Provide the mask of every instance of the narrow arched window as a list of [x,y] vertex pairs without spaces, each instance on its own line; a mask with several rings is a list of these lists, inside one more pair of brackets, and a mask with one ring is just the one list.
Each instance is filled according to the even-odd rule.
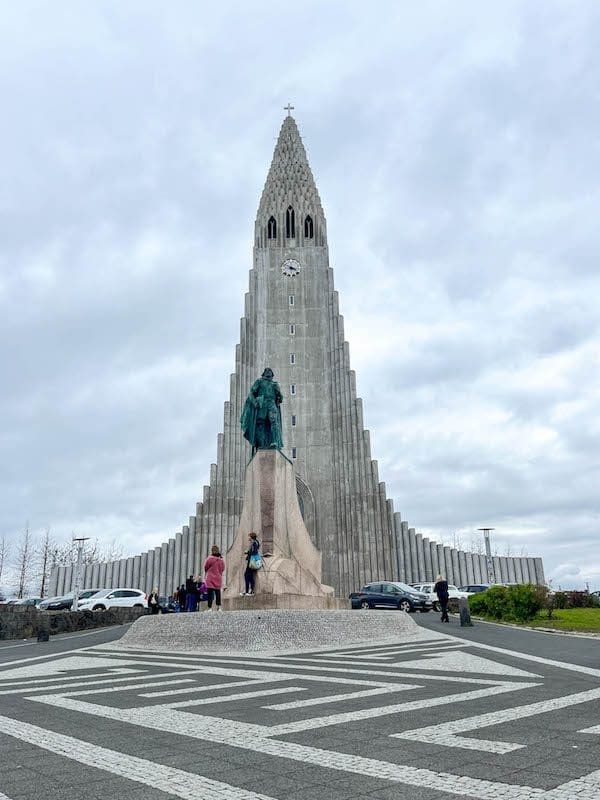
[[295,213],[293,208],[290,204],[286,212],[286,238],[295,238]]
[[267,235],[268,239],[277,239],[277,224],[275,219],[272,215],[268,220],[267,227]]
[[304,226],[304,237],[311,239],[314,237],[314,228],[313,221],[311,216],[307,215],[305,219]]

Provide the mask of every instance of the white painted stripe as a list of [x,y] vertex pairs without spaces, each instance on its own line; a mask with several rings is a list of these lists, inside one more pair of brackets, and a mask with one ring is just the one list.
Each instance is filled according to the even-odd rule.
[[289,710],[337,702],[363,698],[378,695],[391,693],[397,691],[416,687],[405,685],[401,689],[389,688],[377,688],[360,691],[334,695],[328,695],[320,697],[315,697],[297,701],[263,706],[265,709],[281,711]]
[[6,795],[1,792],[0,793],[0,800],[11,800],[11,798],[10,798]]
[[[152,730],[179,734],[193,738],[206,739],[206,731],[210,729],[212,741],[284,759],[289,759],[318,767],[406,784],[483,800],[547,800],[543,789],[491,781],[397,764],[285,741],[274,741],[265,736],[272,730],[264,726],[246,724],[236,721],[172,710],[159,705],[149,708],[121,709],[95,705],[74,700],[66,700],[68,708],[145,727]],[[62,705],[59,698],[50,697],[46,698],[50,705]],[[573,800],[567,796],[557,796],[554,800]],[[226,800],[235,800],[243,795],[234,795]],[[194,800],[203,796],[199,791]],[[0,726],[4,720],[0,716]]]
[[544,796],[544,800],[597,800],[600,796],[600,769],[582,777],[561,785],[547,792]]
[[579,733],[593,734],[600,734],[600,725],[596,725],[598,726],[595,726],[583,729],[580,730]]
[[[343,684],[352,683],[359,685],[378,686],[385,686],[384,681],[357,679],[349,676],[358,674],[364,676],[364,664],[357,664],[354,668],[325,666],[320,658],[303,659],[315,663],[315,665],[303,663],[290,663],[276,660],[239,659],[231,662],[231,667],[216,667],[212,662],[196,665],[196,670],[210,670],[211,674],[245,677],[268,681],[292,679],[302,673],[302,680],[310,680]],[[401,665],[396,664],[392,667],[395,671],[370,669],[367,675],[372,676],[433,681],[448,683],[494,685],[504,683],[501,679],[486,679],[478,677],[461,677],[450,675],[440,666],[441,675],[426,674],[422,671],[414,672],[405,672]],[[246,666],[274,667],[282,672],[270,672],[244,668]],[[178,667],[177,661],[161,662],[160,666]],[[136,663],[158,665],[157,661],[149,661],[136,659]],[[324,673],[340,674],[340,678],[327,678]],[[320,673],[316,675],[303,674],[309,671]],[[286,677],[284,670],[292,671]],[[199,657],[194,660],[208,660]],[[188,664],[184,668],[193,669]]]
[[[593,668],[546,658],[495,646],[477,643],[472,643],[472,647],[478,648],[520,659],[563,669],[597,677],[600,677],[600,669]],[[454,640],[454,637],[447,635],[448,638]]]
[[269,689],[260,688],[260,690],[243,692],[228,695],[224,695],[213,697],[209,697],[179,701],[172,703],[167,702],[164,707],[173,708],[208,705],[265,696],[307,691],[305,687],[295,687],[284,687]]
[[[21,684],[27,683],[27,686],[32,686],[40,684],[46,684],[55,682],[60,679],[66,679],[67,674],[56,674],[52,676],[44,678],[9,678],[0,680],[0,687],[5,688],[15,688]],[[121,667],[123,668],[113,667],[105,671],[103,675],[114,675],[115,679],[119,675],[131,674],[133,676],[137,676],[145,671],[140,669]],[[70,679],[79,679],[88,678],[85,675],[72,675]],[[94,680],[91,675],[89,680]]]
[[[26,723],[5,717],[0,717],[0,727],[2,732],[23,741],[78,762],[162,791],[169,795],[191,800],[206,798],[213,800],[272,800],[269,796],[240,788],[196,774],[163,765],[133,756],[128,755]],[[123,794],[127,795],[126,788]]]
[[[91,694],[98,694],[115,692],[120,691],[126,691],[149,688],[157,686],[172,685],[173,680],[166,680],[156,681],[148,680],[141,683],[116,686],[112,685],[96,689],[83,689],[75,691],[62,691],[56,696],[68,697],[72,697]],[[177,679],[175,683],[190,683],[194,681],[191,677],[186,679]],[[65,688],[69,688],[75,684],[71,684],[65,685]],[[33,696],[26,699],[37,699]],[[51,689],[54,687],[43,687],[46,689]]]
[[399,703],[383,706],[378,706],[351,712],[345,712],[271,726],[269,735],[276,736],[351,722],[422,709],[453,704],[528,688],[539,685],[531,683],[524,683],[506,682],[498,683],[492,687],[469,691],[462,693]]
[[247,680],[227,683],[200,685],[186,687],[179,689],[174,689],[170,691],[162,691],[145,693],[141,693],[140,696],[148,698],[163,697],[207,691],[243,686],[249,686],[249,681]]
[[392,735],[393,737],[414,740],[446,746],[503,754],[525,747],[526,745],[464,737],[462,733],[554,711],[594,700],[600,699],[600,689],[595,689],[555,698],[465,718],[454,721],[421,728]]

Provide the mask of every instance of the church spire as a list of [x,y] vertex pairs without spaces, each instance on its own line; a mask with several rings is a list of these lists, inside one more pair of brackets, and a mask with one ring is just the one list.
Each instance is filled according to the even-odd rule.
[[305,245],[326,245],[326,222],[320,198],[295,119],[291,115],[292,105],[286,108],[288,114],[283,121],[259,205],[256,222],[256,246],[281,246],[294,243]]

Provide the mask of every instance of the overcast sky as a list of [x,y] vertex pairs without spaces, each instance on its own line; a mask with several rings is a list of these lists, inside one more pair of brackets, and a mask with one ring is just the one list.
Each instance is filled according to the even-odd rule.
[[600,7],[595,2],[313,2],[26,2],[4,4],[0,25],[1,158],[0,243],[0,535],[14,541],[27,522],[36,534],[49,526],[57,539],[77,534],[119,541],[128,556],[160,543],[188,522],[214,462],[252,257],[254,217],[287,101],[292,102],[328,219],[330,257],[373,452],[397,511],[423,534],[469,548],[480,526],[493,526],[497,553],[540,555],[555,585],[600,587],[600,320],[600,168]]

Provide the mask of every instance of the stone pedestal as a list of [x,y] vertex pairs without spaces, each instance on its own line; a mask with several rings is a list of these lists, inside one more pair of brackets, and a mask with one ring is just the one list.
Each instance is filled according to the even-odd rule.
[[224,607],[240,608],[240,594],[244,589],[244,575],[246,560],[244,553],[248,548],[248,533],[255,532],[261,544],[262,567],[256,574],[256,596],[246,600],[254,608],[260,607],[279,608],[335,608],[333,588],[321,583],[322,568],[320,551],[315,547],[304,524],[297,499],[295,477],[292,463],[278,450],[258,450],[246,470],[244,502],[238,531],[232,545],[226,555],[226,589],[224,593]]

